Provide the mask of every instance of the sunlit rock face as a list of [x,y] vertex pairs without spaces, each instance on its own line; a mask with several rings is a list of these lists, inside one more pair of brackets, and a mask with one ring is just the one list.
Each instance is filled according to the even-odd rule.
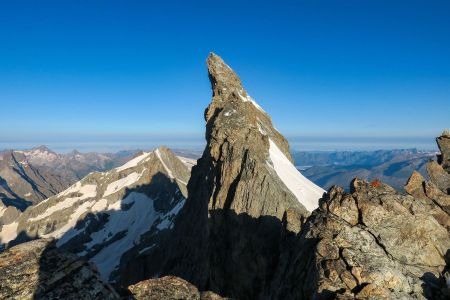
[[445,283],[448,277],[450,240],[449,232],[450,224],[450,215],[449,174],[445,170],[445,153],[440,153],[438,162],[432,160],[427,167],[430,180],[425,180],[417,171],[412,174],[405,187],[406,195],[400,194],[390,187],[376,180],[371,183],[355,179],[351,184],[349,193],[345,193],[341,187],[332,187],[320,202],[320,206],[311,216],[305,224],[285,265],[280,265],[271,288],[267,294],[274,298],[285,299],[350,299],[447,299],[450,295],[450,287]]

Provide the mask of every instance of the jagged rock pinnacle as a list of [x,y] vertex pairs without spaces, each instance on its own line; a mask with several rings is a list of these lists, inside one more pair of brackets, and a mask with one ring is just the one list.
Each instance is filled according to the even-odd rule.
[[[183,252],[174,255],[175,259],[167,264],[172,266],[168,273],[179,275],[203,289],[212,286],[216,292],[252,299],[258,298],[275,267],[279,246],[278,242],[285,232],[298,232],[303,221],[318,204],[318,199],[323,196],[324,191],[301,175],[292,163],[288,142],[273,126],[270,117],[246,92],[239,77],[218,55],[211,53],[207,59],[208,73],[213,91],[212,100],[205,113],[207,145],[202,156],[194,168],[188,186],[189,197],[176,225],[180,242],[175,248]],[[232,271],[239,269],[237,273]]]
[[208,73],[212,86],[214,92],[218,91],[229,92],[235,89],[242,90],[242,86],[240,78],[237,75],[219,56],[211,52],[207,59]]

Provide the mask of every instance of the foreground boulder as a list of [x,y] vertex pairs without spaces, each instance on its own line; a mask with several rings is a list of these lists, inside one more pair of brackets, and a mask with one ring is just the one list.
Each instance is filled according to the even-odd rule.
[[200,292],[195,286],[180,278],[173,276],[166,276],[158,279],[149,279],[130,286],[128,288],[132,295],[132,299],[141,300],[171,300],[175,299],[192,300],[218,300],[225,299],[214,293],[209,291],[205,292]]
[[119,299],[117,293],[106,283],[102,281],[95,268],[90,264],[74,255],[62,252],[56,248],[52,240],[37,240],[26,243],[14,247],[0,254],[0,299]]
[[428,213],[412,212],[401,203],[415,200],[410,196],[399,195],[393,188],[378,182],[370,183],[354,179],[351,186],[351,193],[345,193],[341,187],[332,187],[321,203],[320,207],[307,222],[296,247],[298,249],[286,269],[280,270],[280,288],[274,286],[276,298],[293,299],[330,299],[338,297],[364,299],[368,298],[401,299],[417,298],[424,299],[424,295],[431,295],[433,287],[442,285],[442,273],[446,264],[445,257],[450,245],[449,232]]

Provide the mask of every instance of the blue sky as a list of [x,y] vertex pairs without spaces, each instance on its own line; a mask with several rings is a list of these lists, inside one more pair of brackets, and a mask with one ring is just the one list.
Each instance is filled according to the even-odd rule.
[[357,141],[361,138],[366,141],[364,148],[408,147],[416,142],[419,148],[434,147],[433,137],[450,125],[450,1],[166,1],[44,1],[1,1],[0,6],[0,147],[14,148],[45,143],[87,148],[128,147],[160,143],[179,146],[202,143],[204,130],[203,112],[210,100],[211,93],[204,60],[210,51],[216,52],[239,74],[247,90],[272,117],[276,127],[300,148],[310,140],[319,141],[313,148],[327,150],[323,143],[333,136],[333,148],[339,148],[339,139]]

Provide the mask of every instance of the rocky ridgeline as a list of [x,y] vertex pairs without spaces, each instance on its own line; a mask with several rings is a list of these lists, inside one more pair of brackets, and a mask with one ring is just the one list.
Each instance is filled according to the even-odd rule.
[[[139,157],[123,166],[106,173],[93,173],[64,193],[48,199],[20,216],[17,225],[19,235],[9,243],[20,242],[20,232],[27,237],[55,237],[58,248],[43,246],[41,241],[22,244],[5,251],[0,257],[0,278],[0,291],[4,298],[38,294],[42,298],[60,295],[70,299],[74,294],[66,284],[72,282],[84,299],[118,297],[105,281],[114,281],[123,299],[223,299],[218,295],[239,299],[449,299],[450,225],[450,135],[446,132],[436,139],[441,152],[436,161],[430,161],[427,166],[429,181],[416,172],[412,174],[405,187],[406,195],[377,180],[370,182],[354,179],[347,194],[341,187],[334,186],[326,193],[303,177],[292,164],[287,141],[273,126],[269,116],[245,91],[239,78],[217,55],[211,54],[207,61],[214,98],[205,113],[207,146],[189,178],[189,170],[166,149]],[[152,206],[158,214],[128,214],[134,208],[141,212]],[[81,269],[70,266],[82,266],[85,285],[73,276]],[[20,254],[21,248],[34,255],[29,264]],[[66,258],[61,249],[76,253],[84,259]],[[134,222],[146,224],[146,231],[132,230]],[[128,216],[124,219],[114,221],[115,210]],[[27,288],[22,285],[31,273],[31,284]],[[144,204],[140,206],[137,194],[145,195]],[[43,276],[36,271],[38,263],[44,268]],[[125,229],[118,225],[129,219]],[[113,233],[106,228],[123,228]],[[68,199],[77,205],[63,205]],[[73,227],[73,219],[82,221]],[[136,181],[129,178],[141,173]],[[85,264],[83,259],[91,261],[93,265]],[[95,266],[99,268],[100,275],[96,275]],[[53,277],[44,270],[52,270]],[[123,245],[119,249],[110,245]]]
[[[0,202],[3,202],[6,206],[13,207],[21,211],[25,210],[28,206],[36,204],[63,191],[73,184],[92,172],[109,170],[122,164],[131,158],[133,151],[125,151],[112,154],[108,153],[103,154],[94,152],[90,153],[81,153],[75,150],[69,153],[63,154],[56,153],[44,146],[40,146],[29,150],[12,150],[0,151]],[[5,224],[0,218],[0,225]]]

